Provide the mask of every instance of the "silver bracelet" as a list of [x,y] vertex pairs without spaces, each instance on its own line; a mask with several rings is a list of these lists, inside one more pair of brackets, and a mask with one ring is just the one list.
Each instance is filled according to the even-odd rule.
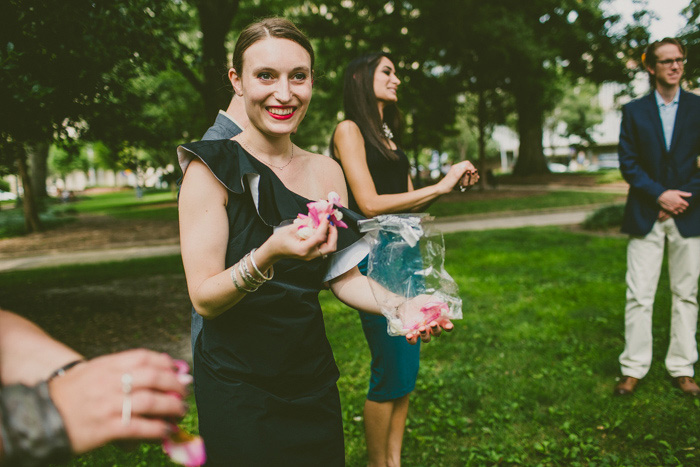
[[251,277],[249,277],[249,271],[247,276],[244,267],[245,257],[239,261],[238,266],[239,271],[241,278],[247,287],[251,287],[252,291],[256,291],[260,284],[253,282]]
[[241,292],[249,293],[253,292],[258,289],[249,290],[241,286],[238,282],[235,276],[236,266],[235,264],[231,269],[231,273],[230,273],[232,281],[237,290]]
[[274,270],[273,266],[270,267],[268,271],[269,271],[269,276],[265,276],[260,270],[257,265],[254,259],[253,255],[257,248],[253,248],[249,254],[254,271],[263,279],[267,281],[271,280],[273,278],[274,274]]
[[266,279],[260,279],[253,277],[248,266],[247,258],[251,255],[249,254],[245,255],[239,264],[243,264],[242,265],[245,275],[244,280],[248,285],[258,287],[264,283]]

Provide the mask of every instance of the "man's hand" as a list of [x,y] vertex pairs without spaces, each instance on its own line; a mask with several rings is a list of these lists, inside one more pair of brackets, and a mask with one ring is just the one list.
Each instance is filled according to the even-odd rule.
[[663,222],[667,220],[672,217],[671,214],[666,211],[662,210],[659,213],[658,217],[658,221],[661,222]]
[[[691,193],[683,191],[670,189],[672,190],[667,190],[662,193],[657,200],[662,209],[670,215],[678,215],[683,213],[687,208],[689,204],[685,198],[692,197]],[[661,221],[661,214],[659,218]]]

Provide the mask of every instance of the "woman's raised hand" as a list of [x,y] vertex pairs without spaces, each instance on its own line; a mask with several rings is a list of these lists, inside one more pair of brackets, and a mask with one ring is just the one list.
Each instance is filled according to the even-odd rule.
[[441,194],[446,194],[452,191],[456,185],[462,181],[465,175],[469,173],[475,174],[470,177],[468,181],[465,180],[464,186],[471,186],[478,182],[479,178],[477,170],[471,162],[467,160],[454,164],[453,164],[448,172],[445,176],[437,185],[440,189]]

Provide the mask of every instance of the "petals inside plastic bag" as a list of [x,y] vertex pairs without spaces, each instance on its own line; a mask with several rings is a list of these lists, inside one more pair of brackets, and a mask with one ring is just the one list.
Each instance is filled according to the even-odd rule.
[[387,330],[390,335],[404,335],[434,321],[438,322],[462,318],[462,303],[456,283],[444,268],[445,249],[442,234],[430,226],[427,215],[392,214],[379,216],[360,222],[360,231],[369,233],[370,253],[368,258],[367,275],[371,280],[370,285],[382,312],[387,319]]

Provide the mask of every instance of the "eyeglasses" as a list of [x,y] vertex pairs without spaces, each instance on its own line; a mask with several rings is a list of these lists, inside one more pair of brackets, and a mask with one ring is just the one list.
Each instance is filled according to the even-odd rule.
[[669,67],[673,65],[674,63],[680,66],[684,65],[686,62],[686,58],[674,58],[676,59],[672,59],[658,60],[657,63],[665,67]]

